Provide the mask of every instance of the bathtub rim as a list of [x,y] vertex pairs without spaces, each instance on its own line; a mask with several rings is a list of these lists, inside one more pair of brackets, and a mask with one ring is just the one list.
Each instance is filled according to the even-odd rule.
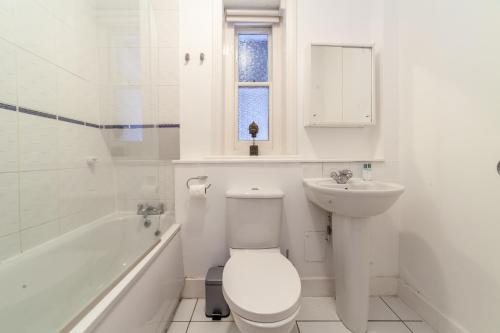
[[112,309],[115,304],[125,295],[127,291],[131,289],[135,282],[145,273],[147,269],[171,241],[179,232],[181,228],[181,224],[172,224],[160,238],[160,241],[154,245],[144,257],[120,280],[87,312],[84,314],[80,320],[70,327],[65,328],[62,332],[77,333],[90,333]]

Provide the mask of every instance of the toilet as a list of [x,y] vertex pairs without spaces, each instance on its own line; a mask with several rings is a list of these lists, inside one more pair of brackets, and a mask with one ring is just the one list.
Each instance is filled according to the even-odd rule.
[[300,309],[301,283],[297,270],[286,257],[281,254],[279,245],[282,210],[283,192],[277,189],[249,188],[230,189],[226,193],[226,217],[227,237],[230,253],[230,258],[226,264],[223,273],[223,294],[229,306],[236,324],[242,333],[287,333],[291,332]]

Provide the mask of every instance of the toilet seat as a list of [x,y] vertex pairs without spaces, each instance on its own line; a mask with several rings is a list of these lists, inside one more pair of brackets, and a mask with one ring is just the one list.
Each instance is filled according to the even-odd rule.
[[295,315],[298,311],[301,292],[301,284],[299,276],[294,266],[282,255],[278,252],[273,252],[262,250],[251,250],[233,254],[225,266],[223,274],[223,294],[231,310],[243,318],[254,322],[269,323],[282,321]]

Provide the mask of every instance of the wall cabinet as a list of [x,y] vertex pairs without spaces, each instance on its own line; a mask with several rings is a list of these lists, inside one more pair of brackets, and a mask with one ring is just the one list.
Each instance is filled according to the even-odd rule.
[[363,127],[375,124],[373,50],[372,46],[317,45],[312,44],[310,50],[310,57],[311,61],[310,68],[310,101],[305,121],[307,126],[336,127]]

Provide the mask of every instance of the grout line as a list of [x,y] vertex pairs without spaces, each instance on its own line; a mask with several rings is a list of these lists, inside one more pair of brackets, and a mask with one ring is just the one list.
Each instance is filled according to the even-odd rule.
[[412,333],[414,333],[413,332],[409,326],[403,321],[401,317],[397,314],[395,310],[393,310],[391,306],[382,298],[384,297],[379,297],[382,301],[400,320],[407,329]]
[[196,298],[195,306],[193,308],[189,321],[190,322],[192,321],[197,305],[198,307],[199,298]]

